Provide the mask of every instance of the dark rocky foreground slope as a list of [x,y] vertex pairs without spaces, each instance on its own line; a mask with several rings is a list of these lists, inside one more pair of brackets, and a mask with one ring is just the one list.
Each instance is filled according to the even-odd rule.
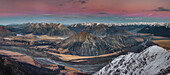
[[168,75],[166,74],[170,73],[170,51],[168,51],[160,47],[156,46],[152,46],[143,51],[139,53],[130,53],[126,55],[122,55],[114,59],[111,63],[104,67],[100,70],[93,75],[127,75],[125,74],[132,75]]
[[[48,64],[44,65],[46,64],[42,65],[41,63],[41,67],[39,67],[29,64],[17,61],[14,61],[14,59],[9,59],[5,56],[0,55],[0,75],[72,75],[70,74],[78,75],[88,75],[88,74],[78,71],[74,70],[70,68],[67,68],[63,66],[57,65],[54,66],[49,64],[47,65]],[[43,68],[45,67],[55,67],[55,70],[47,69],[49,68]]]
[[48,74],[50,75],[55,74],[59,74],[59,70],[53,71],[49,69],[41,68],[28,64],[20,62],[16,62],[6,58],[2,58],[2,55],[0,58],[0,75],[38,75],[45,74],[43,75]]

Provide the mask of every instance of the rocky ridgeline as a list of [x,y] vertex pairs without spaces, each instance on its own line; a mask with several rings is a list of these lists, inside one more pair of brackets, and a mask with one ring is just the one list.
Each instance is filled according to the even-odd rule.
[[114,59],[111,63],[104,67],[93,75],[165,75],[169,73],[170,73],[170,51],[168,51],[160,47],[156,46],[152,46],[148,48],[142,52],[138,53],[130,53],[127,55],[122,55]]

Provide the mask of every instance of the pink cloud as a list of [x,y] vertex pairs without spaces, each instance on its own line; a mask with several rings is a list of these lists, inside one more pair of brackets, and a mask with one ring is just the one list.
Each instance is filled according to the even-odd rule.
[[[104,12],[108,13],[112,15],[131,16],[146,16],[150,17],[156,16],[160,17],[161,16],[166,17],[170,17],[167,13],[163,13],[150,11],[158,7],[166,7],[166,8],[170,7],[170,5],[168,4],[170,1],[168,0],[163,0],[165,1],[159,0],[125,0],[88,0],[84,3],[83,4],[78,0],[14,0],[0,0],[0,16],[11,16],[16,15],[35,14],[95,14],[99,12]],[[125,11],[127,12],[124,12]],[[166,15],[168,16],[165,16]]]

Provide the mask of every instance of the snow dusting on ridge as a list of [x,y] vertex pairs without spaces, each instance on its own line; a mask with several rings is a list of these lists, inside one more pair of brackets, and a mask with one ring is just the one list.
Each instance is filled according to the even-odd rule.
[[168,51],[160,47],[156,46],[152,46],[148,48],[140,53],[129,53],[128,55],[124,55],[120,56],[119,57],[114,59],[111,63],[104,67],[100,70],[93,75],[153,75],[157,74],[161,72],[161,70],[166,70],[169,66],[170,68],[170,51]]

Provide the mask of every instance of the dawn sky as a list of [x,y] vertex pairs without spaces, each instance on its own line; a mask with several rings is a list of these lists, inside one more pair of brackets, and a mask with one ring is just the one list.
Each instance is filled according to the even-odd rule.
[[87,15],[110,15],[127,16],[125,17],[132,16],[153,17],[157,17],[170,18],[170,0],[0,0],[0,17],[5,16],[9,16],[28,15],[43,15],[43,14],[47,15],[66,14],[77,14],[82,15],[80,14]]

